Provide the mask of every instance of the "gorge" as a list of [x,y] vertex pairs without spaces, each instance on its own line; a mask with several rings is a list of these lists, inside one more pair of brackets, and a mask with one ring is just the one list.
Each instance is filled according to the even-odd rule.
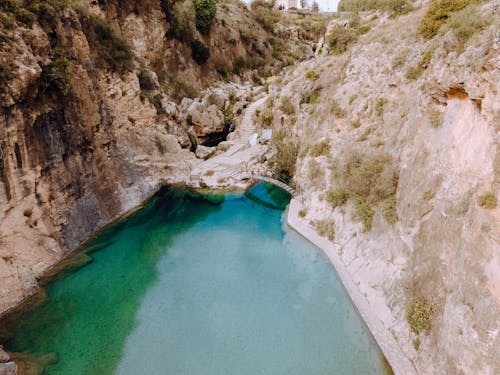
[[[494,1],[475,2],[411,1],[384,2],[343,1],[336,16],[297,11],[281,12],[258,0],[248,7],[238,1],[138,1],[108,0],[67,2],[55,0],[1,1],[0,38],[0,103],[0,312],[7,323],[52,277],[95,232],[131,213],[164,187],[178,185],[201,192],[244,190],[250,185],[241,179],[246,173],[274,177],[292,185],[298,195],[291,201],[287,219],[291,226],[321,248],[330,259],[354,303],[395,373],[442,374],[494,374],[500,372],[500,245],[500,212],[498,205],[500,162],[498,143],[500,120],[500,29],[498,4]],[[0,369],[20,371],[29,360],[12,361],[0,351]],[[7,352],[26,350],[20,334],[1,341]],[[325,282],[332,279],[322,259],[314,273]],[[327,339],[308,358],[332,345]],[[68,277],[90,272],[95,262]],[[107,248],[95,253],[95,257],[106,257]],[[49,296],[60,284],[49,284]],[[281,373],[269,366],[265,374]],[[327,365],[326,359],[318,359],[318,366]],[[145,215],[141,210],[127,220]]]

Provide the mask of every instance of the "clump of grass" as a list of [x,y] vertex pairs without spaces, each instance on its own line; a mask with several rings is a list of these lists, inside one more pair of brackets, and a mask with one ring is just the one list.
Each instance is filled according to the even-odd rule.
[[100,66],[122,73],[128,71],[132,71],[134,67],[134,56],[128,44],[111,25],[99,17],[94,15],[85,15],[82,13],[80,18],[82,23],[83,29],[91,48],[95,55],[95,62]]
[[417,296],[418,297],[413,297],[406,302],[406,319],[410,327],[411,331],[418,335],[419,334],[429,329],[432,323],[432,319],[436,311],[436,306],[423,297]]
[[429,201],[433,199],[435,195],[434,191],[432,190],[427,190],[422,194],[422,198],[427,201]]
[[327,36],[326,41],[330,49],[333,54],[339,55],[347,51],[348,47],[358,39],[358,33],[353,28],[349,27],[344,27],[340,25],[335,25]]
[[431,125],[432,126],[436,128],[440,128],[442,125],[441,116],[441,112],[435,109],[434,109],[430,111],[428,115],[429,117],[429,122]]
[[262,122],[262,126],[266,128],[268,128],[272,125],[274,118],[274,113],[272,109],[271,108],[267,108],[261,115]]
[[168,83],[165,88],[168,93],[172,96],[172,98],[179,102],[185,97],[193,99],[199,96],[200,92],[197,88],[186,83],[176,77],[177,76],[172,75],[168,79]]
[[305,209],[301,209],[300,211],[299,209],[298,215],[300,218],[304,218],[307,214],[307,210]]
[[320,142],[313,145],[310,151],[311,156],[314,157],[325,156],[329,154],[330,150],[330,145],[328,141],[324,140]]
[[289,96],[282,96],[280,102],[280,108],[285,114],[290,115],[294,114],[295,112],[295,106]]
[[63,50],[55,47],[54,52],[54,57],[52,61],[43,67],[41,75],[41,78],[45,87],[48,88],[53,88],[59,91],[64,95],[66,95],[70,92],[71,88],[72,76],[69,70],[70,62],[65,56]]
[[383,204],[382,214],[388,223],[393,224],[397,221],[396,204],[396,193],[398,182],[398,174],[394,172],[392,165],[392,159],[387,154],[381,153],[371,157],[362,157],[358,155],[354,155],[345,165],[343,171],[339,172],[335,178],[338,183],[334,188],[328,190],[325,198],[334,208],[344,204],[349,200],[354,201],[356,217],[363,223],[365,230],[370,230],[372,226],[373,217],[375,213],[375,209],[379,204]]
[[273,10],[273,3],[262,0],[254,0],[251,4],[252,13],[256,21],[266,30],[272,32],[276,23],[277,23],[278,19],[277,13]]
[[351,123],[350,123],[353,128],[359,128],[361,125],[361,121],[358,119],[351,121]]
[[338,118],[344,118],[346,115],[346,113],[344,109],[340,107],[340,106],[334,99],[331,103],[331,109],[334,116]]
[[454,12],[456,12],[464,8],[470,4],[473,0],[435,0],[430,3],[427,9],[426,13],[420,22],[418,29],[419,34],[429,39],[435,36],[440,28]]
[[381,97],[377,99],[375,107],[376,112],[379,117],[384,113],[385,106],[388,102],[387,98]]
[[354,101],[355,100],[356,100],[358,96],[357,94],[354,94],[350,96],[348,102],[350,106]]
[[349,198],[349,196],[348,192],[341,187],[336,187],[338,188],[331,188],[326,192],[325,197],[326,201],[334,208],[341,206],[346,203]]
[[335,238],[335,224],[333,220],[324,219],[322,220],[317,220],[312,223],[314,227],[320,236],[328,238],[328,240],[333,241]]
[[470,5],[451,15],[447,22],[447,28],[453,31],[453,33],[457,39],[459,48],[461,52],[468,40],[475,34],[483,30],[489,24],[489,19],[482,13],[478,12],[476,5]]
[[486,209],[493,209],[497,207],[497,199],[494,193],[492,192],[487,192],[487,193],[480,195],[477,200],[479,206]]
[[305,77],[310,80],[316,80],[320,78],[319,74],[315,71],[314,70],[310,70],[306,73]]
[[407,71],[406,76],[407,78],[411,79],[415,79],[419,78],[422,73],[426,70],[430,63],[431,62],[434,50],[431,48],[425,51],[422,57],[416,66],[412,67]]

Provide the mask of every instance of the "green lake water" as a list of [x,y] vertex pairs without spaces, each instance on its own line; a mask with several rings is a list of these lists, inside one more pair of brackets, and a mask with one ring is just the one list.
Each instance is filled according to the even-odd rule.
[[6,346],[11,351],[19,351],[36,356],[53,352],[56,360],[46,368],[45,374],[72,375],[88,374],[159,375],[277,375],[387,374],[383,358],[345,292],[328,260],[320,250],[283,225],[282,218],[288,199],[285,193],[260,183],[246,195],[228,195],[207,200],[178,190],[162,191],[135,214],[101,233],[86,248],[101,250],[90,253],[92,262],[55,280],[47,288],[48,302],[24,316]]

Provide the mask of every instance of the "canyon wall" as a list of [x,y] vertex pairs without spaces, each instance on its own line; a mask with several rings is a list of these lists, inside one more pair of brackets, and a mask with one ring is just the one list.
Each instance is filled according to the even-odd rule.
[[[74,249],[96,230],[137,205],[156,190],[161,183],[183,181],[198,161],[190,150],[197,138],[196,128],[205,134],[204,124],[189,124],[179,104],[181,98],[188,96],[196,97],[203,88],[222,82],[238,57],[244,62],[256,54],[272,62],[272,46],[267,42],[269,35],[253,18],[247,9],[234,1],[219,5],[209,32],[203,34],[192,28],[193,38],[210,50],[207,61],[197,61],[192,42],[173,37],[170,9],[163,9],[160,1],[117,1],[83,2],[77,7],[68,8],[65,2],[37,2],[34,8],[2,8],[2,22],[0,26],[1,46],[0,55],[2,82],[0,94],[0,315],[38,289],[38,279],[48,268]],[[215,106],[217,126],[224,128],[222,112],[228,103],[224,98]],[[241,75],[251,79],[252,70],[243,65]]]

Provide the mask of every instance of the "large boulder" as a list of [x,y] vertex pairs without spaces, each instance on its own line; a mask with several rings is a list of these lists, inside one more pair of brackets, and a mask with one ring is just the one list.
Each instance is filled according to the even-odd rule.
[[224,114],[215,104],[209,105],[205,107],[202,103],[195,102],[190,107],[187,113],[188,122],[193,126],[196,136],[202,138],[214,133],[220,133],[224,131]]

